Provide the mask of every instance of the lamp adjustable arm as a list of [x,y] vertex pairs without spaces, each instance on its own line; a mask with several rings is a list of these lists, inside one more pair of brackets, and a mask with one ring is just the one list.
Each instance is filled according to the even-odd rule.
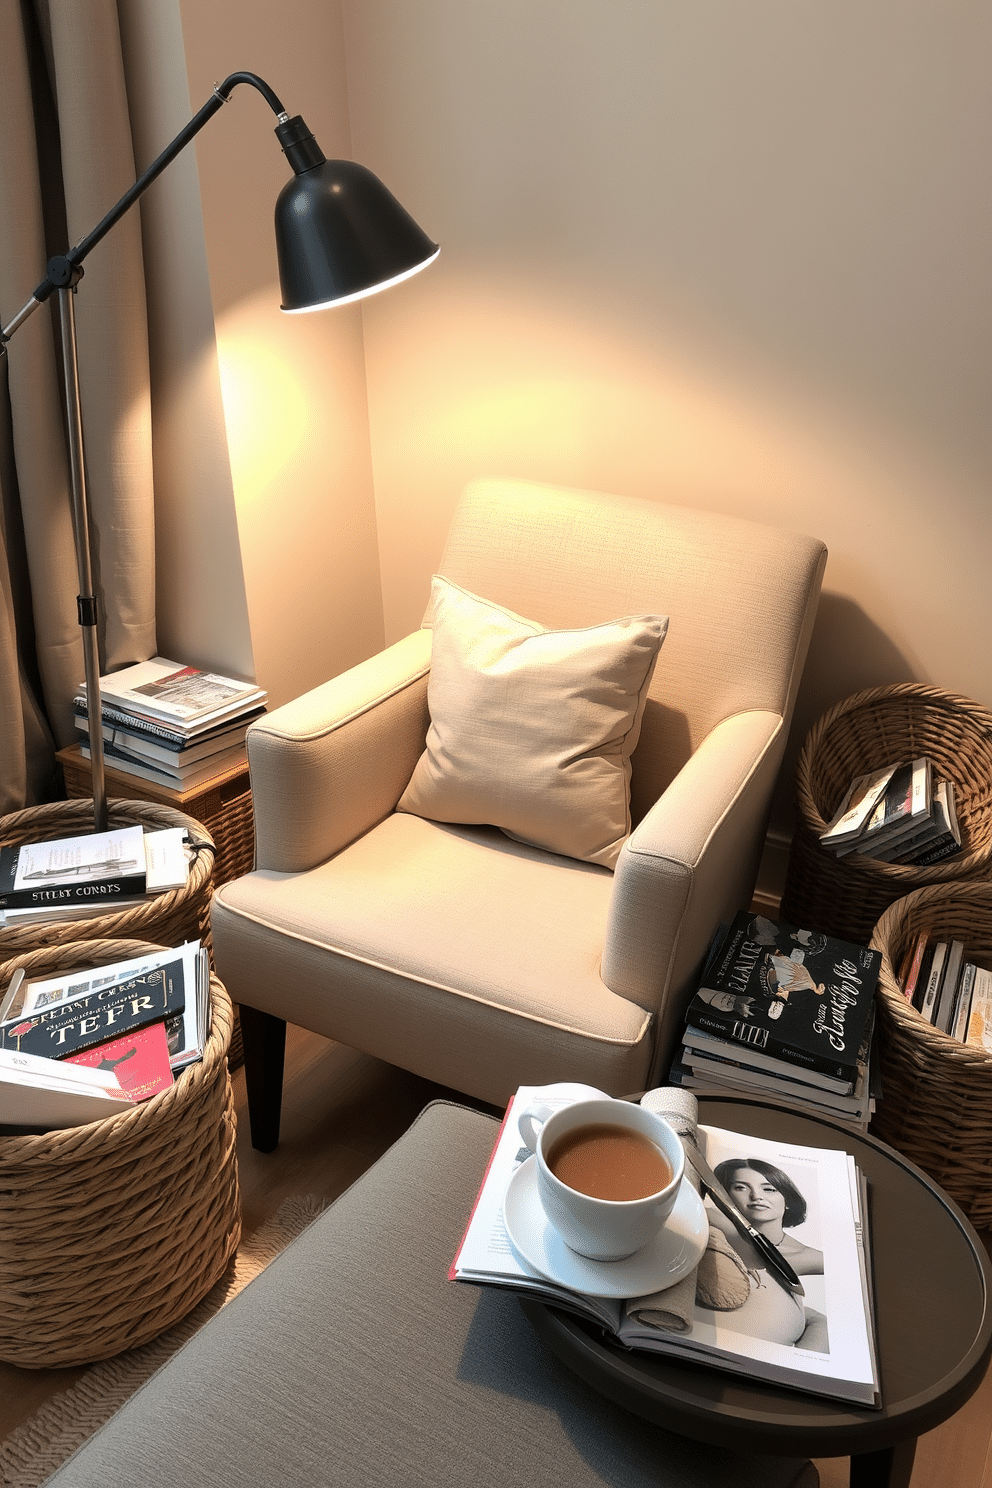
[[46,278],[7,327],[0,329],[0,355],[16,329],[56,291],[59,301],[73,527],[79,585],[77,608],[81,632],[88,707],[88,727],[94,808],[94,830],[106,832],[109,822],[104,763],[102,713],[97,633],[98,607],[94,587],[89,534],[88,494],[84,455],[73,300],[75,288],[83,274],[83,260],[229,97],[232,87],[244,81],[256,86],[280,117],[280,129],[286,117],[282,104],[268,85],[252,73],[231,73],[184,128],[86,237],[66,254],[54,256],[47,265]]
[[89,547],[89,525],[73,302],[85,258],[225,102],[237,83],[249,83],[261,93],[278,117],[275,133],[294,175],[282,190],[276,204],[275,227],[283,310],[295,313],[349,302],[401,281],[433,261],[439,250],[373,173],[351,161],[327,161],[301,116],[289,117],[274,91],[253,72],[234,72],[215,88],[211,97],[86,237],[70,250],[49,260],[45,278],[27,303],[0,333],[0,355],[18,327],[57,291],[62,332],[63,369],[74,532],[80,585],[78,608],[83,637],[96,831],[107,829],[97,638],[97,614]]
[[6,327],[0,328],[0,355],[4,351],[6,343],[23,322],[56,290],[64,288],[74,289],[83,273],[82,264],[85,258],[216,112],[227,102],[234,87],[240,83],[250,83],[260,92],[283,123],[288,119],[283,104],[265,81],[253,73],[243,71],[233,73],[215,87],[212,95],[181,131],[137,179],[103,218],[79,243],[64,254],[52,257],[46,267],[46,277],[34,291],[30,299]]

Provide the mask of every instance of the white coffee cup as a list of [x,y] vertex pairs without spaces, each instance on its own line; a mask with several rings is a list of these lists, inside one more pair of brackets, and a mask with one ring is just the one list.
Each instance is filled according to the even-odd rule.
[[[607,1098],[584,1100],[559,1109],[540,1102],[531,1105],[518,1117],[520,1136],[536,1157],[537,1193],[548,1220],[569,1247],[586,1258],[608,1261],[623,1259],[635,1253],[656,1236],[673,1210],[683,1177],[685,1157],[681,1141],[670,1125],[661,1117],[638,1104]],[[548,1166],[548,1156],[563,1137],[581,1128],[602,1125],[623,1128],[643,1135],[660,1150],[672,1172],[671,1178],[659,1191],[636,1199],[607,1199],[594,1197],[560,1180]]]

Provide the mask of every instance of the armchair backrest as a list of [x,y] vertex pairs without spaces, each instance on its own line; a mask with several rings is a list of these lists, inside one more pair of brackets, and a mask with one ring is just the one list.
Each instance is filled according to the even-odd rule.
[[752,710],[770,711],[790,719],[812,626],[826,552],[823,542],[791,530],[653,501],[506,479],[483,479],[468,484],[452,519],[439,571],[458,584],[552,629],[598,624],[631,613],[657,612],[670,616],[669,628],[654,676],[633,766],[631,806],[636,821],[656,800],[714,726],[729,715]]

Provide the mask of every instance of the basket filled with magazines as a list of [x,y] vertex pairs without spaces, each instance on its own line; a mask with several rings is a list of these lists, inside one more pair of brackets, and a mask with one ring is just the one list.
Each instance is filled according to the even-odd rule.
[[[882,913],[870,942],[882,955],[877,994],[876,1043],[879,1055],[882,1090],[870,1131],[908,1157],[944,1188],[979,1229],[992,1225],[992,883],[962,882],[930,885],[904,896]],[[922,977],[913,982],[922,963]]]
[[[52,1128],[46,1121],[4,1127],[0,1136],[0,1360],[24,1368],[69,1367],[104,1359],[151,1340],[189,1313],[223,1274],[239,1242],[241,1225],[233,1100],[227,1062],[233,1022],[232,1004],[220,980],[206,972],[203,956],[196,997],[199,1031],[193,1057],[147,1098],[121,1095],[128,1082],[99,1073],[106,1066],[84,1057],[91,1068],[78,1073],[116,1085],[116,1096],[65,1095],[65,1085],[43,1094],[60,1102],[61,1123]],[[42,948],[12,959],[0,971],[0,997],[18,971],[26,973],[22,988],[71,976],[66,1005],[88,984],[90,1002],[106,998],[116,971],[130,956],[159,967],[178,952],[137,940],[93,940]],[[29,1057],[20,1049],[34,1023],[22,1012],[4,1026],[21,1039],[14,1051],[30,1071]],[[67,1099],[93,1100],[100,1118],[65,1110]],[[36,1095],[50,1077],[37,1073],[27,1081]],[[65,1066],[65,1058],[35,1058],[35,1065]],[[104,1043],[92,1053],[107,1055],[116,1046]],[[45,993],[44,1018],[57,1000]],[[3,1076],[25,1083],[24,1069]],[[131,996],[132,983],[120,982],[122,993]],[[184,980],[184,1011],[192,993]],[[98,1021],[87,1008],[86,1025]]]
[[[782,918],[833,935],[866,942],[880,916],[894,902],[917,889],[937,884],[987,879],[992,868],[992,713],[974,700],[923,684],[905,683],[865,690],[840,702],[822,716],[807,736],[796,768],[795,825],[781,907]],[[839,856],[822,842],[854,782],[895,763],[907,764],[924,758],[936,780],[950,785],[961,849],[929,863],[888,861],[857,850]]]

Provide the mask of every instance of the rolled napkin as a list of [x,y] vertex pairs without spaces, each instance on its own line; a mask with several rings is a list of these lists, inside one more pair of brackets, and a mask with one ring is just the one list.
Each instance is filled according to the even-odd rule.
[[[745,1265],[719,1230],[710,1225],[709,1243],[697,1267],[672,1286],[651,1295],[629,1300],[625,1305],[626,1314],[640,1324],[647,1324],[670,1332],[683,1333],[691,1330],[695,1301],[710,1308],[729,1310],[741,1306],[749,1294],[749,1283]],[[640,1102],[668,1122],[682,1139],[698,1147],[698,1103],[692,1092],[678,1087],[659,1087],[645,1093]],[[686,1164],[686,1178],[699,1193],[699,1180],[691,1165]]]

